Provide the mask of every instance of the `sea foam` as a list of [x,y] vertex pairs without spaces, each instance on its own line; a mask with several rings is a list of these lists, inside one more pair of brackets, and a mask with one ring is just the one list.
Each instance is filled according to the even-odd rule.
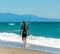
[[[30,44],[42,46],[50,47],[55,48],[59,48],[60,50],[60,39],[50,38],[46,38],[41,36],[39,37],[31,35],[27,37],[27,43]],[[13,42],[17,42],[22,43],[22,40],[21,35],[18,35],[13,33],[9,33],[3,32],[4,33],[0,33],[0,40],[8,41]]]
[[9,23],[9,25],[16,25],[13,23]]

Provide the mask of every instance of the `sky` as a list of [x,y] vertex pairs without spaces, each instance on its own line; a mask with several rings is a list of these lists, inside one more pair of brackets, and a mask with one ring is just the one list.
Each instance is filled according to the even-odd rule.
[[21,15],[24,14],[28,14],[35,15],[41,17],[53,18],[57,19],[55,18],[60,19],[60,0],[0,0],[0,13],[12,13]]

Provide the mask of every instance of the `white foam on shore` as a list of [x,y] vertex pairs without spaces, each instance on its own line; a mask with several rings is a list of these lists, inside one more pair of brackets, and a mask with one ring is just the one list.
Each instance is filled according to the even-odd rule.
[[[55,48],[59,48],[60,50],[60,39],[49,38],[41,37],[34,37],[33,35],[29,35],[31,36],[27,37],[27,42],[28,44],[32,44],[42,46],[50,47]],[[8,41],[13,42],[21,42],[22,43],[21,35],[19,35],[12,33],[8,33],[2,32],[4,33],[0,33],[0,40]]]

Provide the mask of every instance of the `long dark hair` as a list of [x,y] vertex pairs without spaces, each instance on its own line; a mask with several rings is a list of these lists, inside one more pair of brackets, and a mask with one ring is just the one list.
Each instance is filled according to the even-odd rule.
[[25,30],[27,26],[26,25],[26,21],[23,21],[23,26]]

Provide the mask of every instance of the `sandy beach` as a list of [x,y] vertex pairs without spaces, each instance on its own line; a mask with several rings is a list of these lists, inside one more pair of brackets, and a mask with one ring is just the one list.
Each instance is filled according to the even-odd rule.
[[50,54],[50,53],[38,51],[26,49],[27,48],[16,48],[6,47],[0,46],[0,54]]

